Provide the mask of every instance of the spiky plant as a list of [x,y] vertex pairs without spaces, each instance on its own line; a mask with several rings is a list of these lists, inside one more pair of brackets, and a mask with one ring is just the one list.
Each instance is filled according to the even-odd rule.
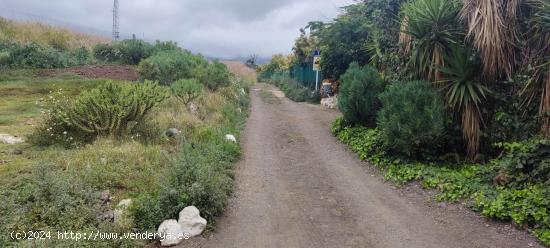
[[462,33],[457,23],[457,18],[459,10],[458,6],[453,1],[443,0],[416,0],[404,6],[403,12],[404,16],[402,27],[401,41],[404,46],[403,51],[408,51],[409,37],[412,42],[411,51],[411,58],[409,62],[409,68],[416,76],[432,80],[436,80],[442,78],[437,68],[444,65],[444,58],[446,53],[452,45],[458,43],[461,39]]
[[463,136],[467,144],[467,151],[470,158],[475,158],[479,149],[479,142],[482,119],[481,112],[481,105],[486,101],[490,91],[479,78],[480,72],[480,66],[478,61],[470,49],[465,49],[459,46],[452,46],[450,54],[446,57],[447,65],[444,67],[440,67],[440,71],[445,75],[444,79],[438,81],[444,93],[446,101],[448,107],[456,111],[460,116],[462,127]]

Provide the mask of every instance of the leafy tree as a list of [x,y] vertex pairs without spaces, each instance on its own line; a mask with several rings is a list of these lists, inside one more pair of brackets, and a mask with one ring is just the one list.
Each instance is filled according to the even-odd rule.
[[290,67],[290,60],[289,56],[286,56],[282,54],[277,54],[273,55],[269,63],[265,65],[260,68],[260,71],[265,72],[278,72],[287,71]]
[[337,79],[346,71],[350,63],[355,61],[362,65],[366,64],[371,60],[365,48],[365,44],[368,40],[369,36],[369,20],[365,13],[367,6],[363,3],[359,3],[342,8],[344,13],[339,16],[331,23],[313,22],[308,25],[311,31],[312,35],[318,37],[323,56],[321,63],[324,75],[328,77]]
[[308,64],[313,63],[313,53],[316,48],[318,44],[316,37],[312,35],[307,34],[306,29],[302,28],[300,30],[300,36],[296,40],[293,48],[294,62],[298,64]]

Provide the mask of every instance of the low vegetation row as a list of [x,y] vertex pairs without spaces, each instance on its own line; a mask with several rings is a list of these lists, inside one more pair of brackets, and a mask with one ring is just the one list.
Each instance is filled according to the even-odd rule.
[[284,92],[286,97],[296,102],[300,102],[319,103],[321,99],[321,97],[319,93],[301,85],[297,82],[289,77],[284,75],[278,75],[270,78],[262,79],[263,81],[268,83],[274,85]]
[[[459,162],[460,157],[450,154],[451,158],[444,158],[448,161],[437,160],[427,161],[411,160],[395,154],[395,149],[399,146],[392,146],[396,141],[385,134],[393,128],[381,126],[377,128],[355,127],[347,126],[342,118],[333,122],[332,131],[335,136],[357,153],[362,160],[366,160],[383,171],[386,179],[401,185],[413,181],[418,181],[425,188],[438,190],[437,200],[452,202],[464,201],[474,210],[488,217],[503,220],[511,220],[520,228],[532,229],[534,234],[545,244],[550,244],[550,186],[548,181],[550,157],[550,142],[546,139],[538,137],[526,141],[497,144],[505,150],[500,156],[484,164],[465,161]],[[414,147],[414,142],[410,142],[410,148]],[[397,142],[405,142],[399,138]],[[380,115],[380,119],[387,118]],[[408,128],[405,132],[412,131]]]

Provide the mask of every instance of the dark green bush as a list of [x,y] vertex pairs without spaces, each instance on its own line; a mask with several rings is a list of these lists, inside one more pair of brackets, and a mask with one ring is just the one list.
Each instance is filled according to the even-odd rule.
[[506,171],[506,177],[513,186],[517,186],[527,183],[546,183],[550,185],[550,140],[536,137],[532,139],[518,142],[500,143],[498,145],[499,147],[504,149],[504,154],[497,162],[498,166]]
[[191,78],[199,78],[200,75],[205,75],[197,68],[204,68],[207,66],[207,62],[202,57],[191,54],[188,50],[181,52],[160,52],[142,61],[139,65],[139,69],[138,69],[142,79],[157,81],[164,85],[168,85],[180,79]]
[[395,83],[389,86],[387,90],[379,96],[383,106],[378,114],[378,126],[381,132],[385,145],[395,151],[405,154],[409,156],[429,153],[435,149],[444,132],[445,122],[444,105],[438,94],[429,83],[422,81],[414,81],[403,84],[401,83]]
[[167,98],[166,92],[155,83],[147,81],[139,84],[116,83],[110,81],[94,89],[83,92],[76,100],[71,101],[66,98],[53,100],[54,104],[50,106],[49,115],[44,125],[35,131],[30,140],[34,143],[40,145],[46,145],[61,144],[67,146],[91,142],[98,136],[106,136],[123,137],[132,134],[139,125],[146,121],[146,117],[154,107]]
[[340,92],[338,100],[338,105],[343,114],[346,121],[353,124],[362,124],[369,127],[375,126],[377,113],[380,108],[380,101],[378,98],[379,94],[383,91],[383,85],[377,70],[370,66],[361,66],[357,63],[353,62],[349,67],[345,74],[341,75],[341,81]]
[[203,86],[195,79],[182,79],[172,83],[171,88],[172,94],[182,101],[186,105],[198,98],[202,94],[203,90]]

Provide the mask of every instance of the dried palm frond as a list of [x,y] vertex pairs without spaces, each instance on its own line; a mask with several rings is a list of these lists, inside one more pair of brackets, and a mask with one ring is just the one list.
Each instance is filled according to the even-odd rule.
[[550,2],[545,0],[529,0],[525,2],[531,9],[532,13],[527,22],[529,29],[525,35],[526,42],[523,51],[523,67],[532,69],[530,80],[522,92],[526,97],[525,104],[529,105],[540,98],[539,115],[541,119],[541,133],[550,138]]
[[[468,25],[468,33],[467,37],[471,38],[476,49],[480,51],[481,57],[483,61],[484,73],[487,76],[497,75],[501,70],[509,77],[513,74],[514,60],[514,40],[510,36],[507,26],[510,25],[506,19],[506,15],[503,11],[503,0],[464,0],[464,4],[460,14],[460,18],[467,21]],[[512,13],[514,8],[510,7]]]
[[472,159],[474,159],[479,149],[480,133],[480,124],[481,116],[479,110],[473,103],[469,103],[463,110],[462,115],[462,126],[463,136],[467,143],[467,150],[468,156]]
[[401,22],[399,40],[400,50],[403,55],[409,55],[411,51],[412,43],[412,39],[411,34],[407,32],[409,19],[406,15]]

